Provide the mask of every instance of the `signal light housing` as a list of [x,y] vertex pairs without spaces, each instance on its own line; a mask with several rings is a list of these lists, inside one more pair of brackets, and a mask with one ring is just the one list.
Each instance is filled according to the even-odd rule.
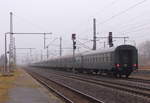
[[72,34],[72,40],[75,40],[76,38],[76,34]]
[[73,48],[75,51],[76,47],[76,42],[77,41],[73,40]]
[[108,41],[109,47],[113,47],[113,41],[112,32],[109,32]]

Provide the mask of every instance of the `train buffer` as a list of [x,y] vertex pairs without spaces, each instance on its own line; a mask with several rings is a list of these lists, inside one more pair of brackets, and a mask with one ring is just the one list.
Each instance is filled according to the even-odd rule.
[[51,93],[44,87],[40,84],[27,73],[22,69],[20,67],[16,69],[14,73],[14,76],[7,77],[1,76],[0,79],[0,83],[1,81],[0,87],[2,87],[4,88],[0,90],[0,103],[62,103],[62,101],[55,96],[55,95]]

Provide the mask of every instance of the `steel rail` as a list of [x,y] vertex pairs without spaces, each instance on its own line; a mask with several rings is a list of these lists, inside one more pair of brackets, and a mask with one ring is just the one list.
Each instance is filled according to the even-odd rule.
[[[57,84],[58,85],[60,85],[70,90],[71,91],[76,93],[81,96],[85,98],[93,103],[105,103],[103,101],[99,100],[94,97],[84,93],[78,90],[68,86],[64,84],[61,84],[55,81],[48,78],[46,78],[46,77],[34,72],[34,75],[37,75],[35,76],[33,76],[33,77],[39,79],[36,77],[38,76],[39,77],[40,75],[40,77],[45,79],[49,81],[51,81]],[[33,74],[33,71],[32,74],[29,70],[28,72],[32,77]],[[71,101],[70,98],[68,103],[75,103],[73,102],[69,102]],[[63,95],[63,99],[65,97],[66,98],[68,98]],[[44,82],[41,84],[46,84]],[[60,92],[59,94],[61,94]],[[48,85],[48,87],[49,87],[49,86]],[[67,101],[68,101],[68,100],[67,99]]]
[[67,103],[75,103],[73,101],[69,99],[61,93],[49,86],[49,84],[45,82],[40,78],[36,75],[38,74],[34,74],[32,71],[32,73],[28,71],[27,71],[30,75],[40,83],[50,90],[54,92],[54,93],[60,97]]
[[72,76],[68,76],[61,74],[57,75],[59,74],[54,74],[53,72],[53,75],[62,76],[68,78],[74,79],[82,81],[89,83],[96,84],[97,85],[101,85],[107,87],[113,88],[116,89],[130,93],[137,95],[138,95],[150,98],[150,88],[146,88],[135,86],[133,86],[128,84],[114,83],[116,82],[102,80],[89,78],[86,77],[82,78],[84,77],[79,77],[79,75]]

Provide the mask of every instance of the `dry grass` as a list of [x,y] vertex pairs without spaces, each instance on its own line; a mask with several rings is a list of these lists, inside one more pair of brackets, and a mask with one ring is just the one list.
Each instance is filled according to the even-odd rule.
[[139,66],[139,69],[150,69],[150,66]]
[[4,103],[5,101],[9,99],[8,94],[8,90],[13,87],[13,83],[17,77],[18,77],[20,73],[16,70],[12,73],[15,75],[11,76],[6,76],[0,75],[0,103]]

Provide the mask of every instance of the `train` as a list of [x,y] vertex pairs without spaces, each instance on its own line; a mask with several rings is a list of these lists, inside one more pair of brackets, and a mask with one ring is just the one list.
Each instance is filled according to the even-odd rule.
[[134,71],[138,69],[138,52],[135,46],[129,45],[120,45],[118,46],[109,48],[101,50],[97,50],[86,52],[76,54],[73,56],[74,55],[69,55],[55,58],[48,60],[32,64],[32,66],[41,67],[51,68],[59,70],[63,70],[71,72],[87,73],[98,74],[105,74],[112,75],[116,77],[120,77],[125,76],[126,78]]

